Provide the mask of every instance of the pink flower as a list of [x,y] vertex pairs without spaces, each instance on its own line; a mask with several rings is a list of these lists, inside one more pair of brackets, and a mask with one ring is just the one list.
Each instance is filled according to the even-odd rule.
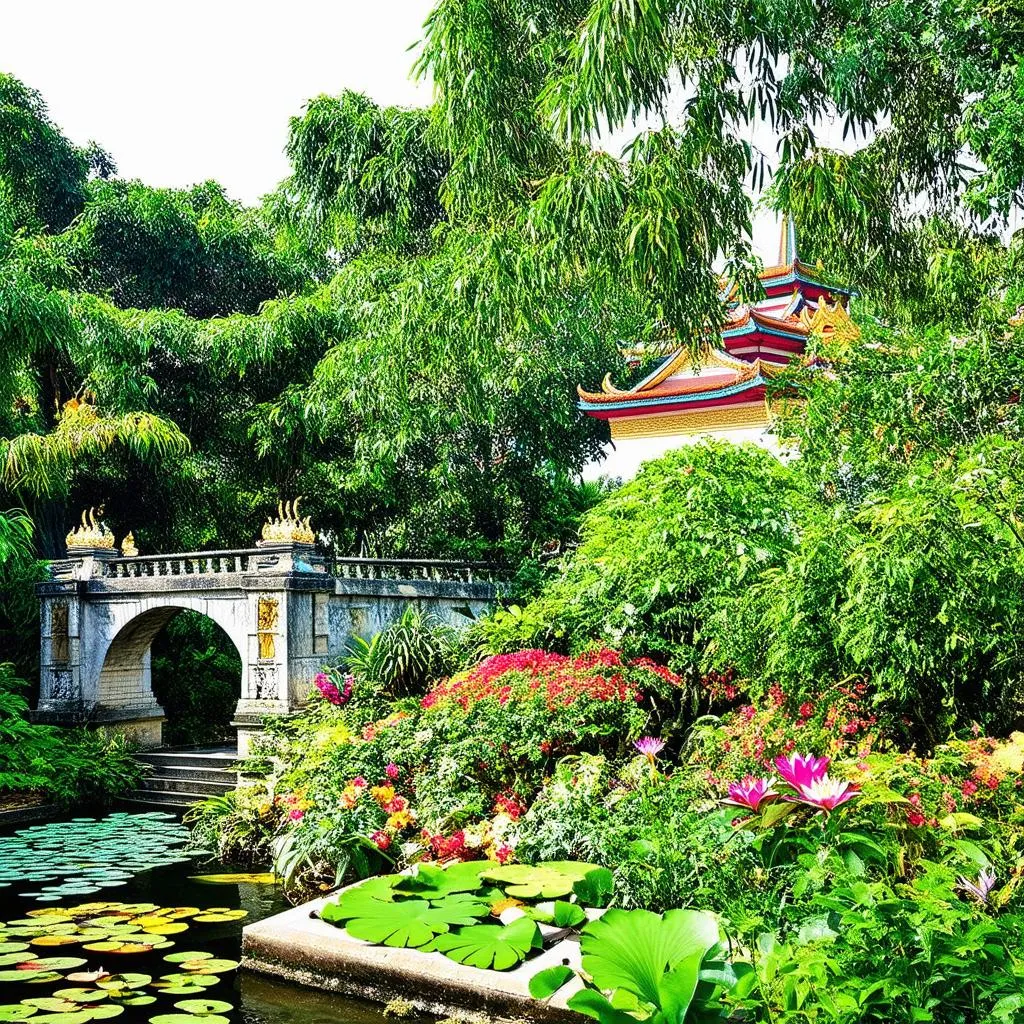
[[502,844],[495,849],[495,857],[499,864],[505,864],[514,856],[514,850],[507,844]]
[[381,851],[387,850],[391,843],[391,837],[385,832],[381,830],[377,830],[371,834],[370,838]]
[[856,784],[842,780],[830,778],[826,773],[807,785],[799,787],[797,796],[790,796],[785,799],[810,805],[828,813],[859,794],[860,787]]
[[826,776],[827,769],[830,762],[828,758],[817,758],[812,755],[793,754],[789,757],[777,757],[774,762],[776,768],[786,783],[799,792],[805,787]]
[[357,776],[352,780],[351,785],[358,789],[365,788],[367,785],[365,778],[361,776]]
[[634,742],[634,746],[637,751],[653,762],[656,757],[664,748],[666,744],[663,740],[652,737],[644,737]]
[[778,798],[779,794],[773,788],[776,781],[774,778],[761,778],[757,779],[748,775],[740,782],[728,783],[729,797],[722,802],[746,808],[756,813],[762,803],[770,802]]
[[385,767],[385,773],[389,779],[396,779],[400,773],[400,769],[395,763],[391,762]]
[[289,812],[289,817],[292,821],[297,822],[301,821],[304,816],[304,812],[300,809],[295,808]]
[[926,820],[924,815],[918,811],[912,811],[907,814],[908,824],[912,827],[919,827],[924,825]]

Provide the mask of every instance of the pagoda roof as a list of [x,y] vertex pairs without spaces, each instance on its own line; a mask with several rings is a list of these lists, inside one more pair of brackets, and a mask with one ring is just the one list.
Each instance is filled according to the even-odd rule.
[[[815,273],[803,267],[797,255],[795,230],[790,217],[783,223],[779,264],[761,272],[766,297],[755,303],[728,301],[736,288],[729,286],[724,294],[723,324],[717,345],[708,341],[696,359],[689,348],[676,345],[642,381],[627,389],[617,388],[607,375],[599,393],[578,388],[579,408],[591,416],[608,419],[654,413],[685,412],[764,401],[767,382],[795,357],[804,355],[809,337],[815,333],[854,337],[859,333],[840,297],[828,302],[835,292],[844,299],[851,291],[824,284]],[[643,351],[639,348],[625,355],[635,360]]]

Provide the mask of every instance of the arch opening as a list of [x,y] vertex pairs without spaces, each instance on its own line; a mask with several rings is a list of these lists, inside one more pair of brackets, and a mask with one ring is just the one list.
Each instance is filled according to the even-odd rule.
[[242,655],[235,640],[210,616],[187,606],[166,605],[140,613],[117,632],[105,653],[97,682],[97,701],[102,708],[133,709],[163,715],[162,744],[174,746],[217,744],[236,741],[231,721],[242,687]]

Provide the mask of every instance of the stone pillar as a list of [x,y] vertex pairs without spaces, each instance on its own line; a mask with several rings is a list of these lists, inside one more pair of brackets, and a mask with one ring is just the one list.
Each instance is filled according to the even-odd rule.
[[316,617],[319,609],[325,618],[324,596],[333,592],[334,586],[312,544],[292,541],[262,541],[257,544],[258,552],[249,558],[243,586],[248,596],[248,667],[242,682],[242,692],[232,724],[238,729],[239,755],[247,755],[267,716],[286,714],[301,707],[326,652],[326,638],[318,646]]
[[36,590],[41,603],[40,688],[38,707],[31,713],[34,721],[65,726],[106,725],[128,734],[142,746],[160,746],[164,713],[148,689],[148,642],[143,664],[144,680],[137,699],[123,706],[115,702],[104,703],[101,692],[100,665],[89,663],[89,656],[105,655],[111,638],[101,611],[85,600],[90,582],[103,578],[103,563],[120,555],[116,547],[69,547],[67,560],[52,563],[50,567],[51,580],[38,584]]

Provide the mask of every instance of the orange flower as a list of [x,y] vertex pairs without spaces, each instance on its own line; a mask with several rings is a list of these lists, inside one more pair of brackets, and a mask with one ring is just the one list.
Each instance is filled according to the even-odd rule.
[[382,808],[389,803],[395,798],[395,791],[393,786],[389,785],[381,785],[370,788],[371,795]]
[[396,831],[400,831],[414,824],[414,819],[412,813],[407,810],[403,810],[394,813],[389,816],[387,820],[387,827]]

